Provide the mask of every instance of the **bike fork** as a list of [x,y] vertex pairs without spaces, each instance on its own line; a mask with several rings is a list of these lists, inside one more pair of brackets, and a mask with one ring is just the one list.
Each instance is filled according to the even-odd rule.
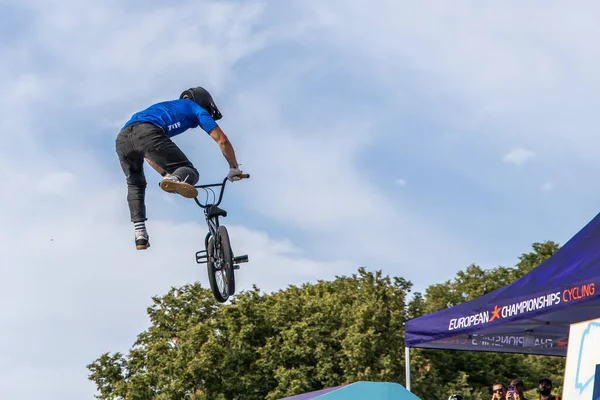
[[209,233],[206,235],[205,240],[205,249],[200,251],[196,252],[196,262],[200,264],[209,262],[208,261],[208,257],[207,250],[210,236],[215,237],[212,230],[210,229],[209,228]]

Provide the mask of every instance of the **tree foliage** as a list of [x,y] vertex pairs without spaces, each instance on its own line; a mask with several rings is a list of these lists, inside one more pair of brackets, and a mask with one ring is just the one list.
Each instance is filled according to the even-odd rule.
[[[358,273],[333,280],[294,286],[269,294],[261,294],[257,287],[236,295],[230,304],[224,305],[215,302],[210,291],[195,284],[174,288],[162,297],[154,297],[147,311],[151,326],[139,335],[128,353],[105,353],[88,365],[89,377],[97,386],[97,398],[104,400],[187,400],[274,399],[357,381],[386,381],[404,383],[404,322],[408,319],[449,307],[485,294],[524,275],[559,249],[555,242],[534,243],[532,252],[520,256],[518,264],[513,268],[499,267],[487,271],[474,264],[459,272],[454,279],[428,287],[424,295],[416,292],[409,301],[411,283],[402,278],[391,278],[359,267]],[[490,398],[490,386],[495,380],[508,381],[519,376],[530,387],[536,386],[538,378],[544,374],[560,381],[564,367],[563,359],[520,355],[413,349],[411,367],[413,391],[424,400],[443,398],[458,390],[473,400]]]
[[274,399],[360,380],[404,381],[403,342],[403,324],[406,319],[406,297],[411,285],[405,279],[384,277],[380,272],[368,272],[362,267],[356,275],[286,289],[269,295],[260,295],[258,288],[238,294],[231,304],[224,306],[214,302],[210,291],[196,284],[172,289],[167,295],[153,299],[154,305],[147,310],[152,324],[148,330],[140,334],[129,354],[104,354],[88,366],[90,377],[97,385],[100,399]]

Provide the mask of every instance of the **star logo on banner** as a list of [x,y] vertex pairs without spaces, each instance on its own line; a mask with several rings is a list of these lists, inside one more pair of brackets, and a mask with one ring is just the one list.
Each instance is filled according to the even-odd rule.
[[490,322],[496,319],[496,318],[500,319],[500,313],[501,309],[497,304],[492,312],[492,316],[490,320]]

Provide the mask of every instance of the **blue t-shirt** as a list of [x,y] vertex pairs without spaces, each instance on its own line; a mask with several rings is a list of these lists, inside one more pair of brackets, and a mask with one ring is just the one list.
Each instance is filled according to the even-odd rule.
[[134,114],[128,122],[122,127],[124,128],[132,123],[143,122],[151,123],[161,128],[170,137],[180,134],[188,129],[200,126],[204,131],[208,133],[218,125],[206,110],[198,105],[193,101],[189,99],[179,99],[177,100],[161,102],[153,105],[144,110]]

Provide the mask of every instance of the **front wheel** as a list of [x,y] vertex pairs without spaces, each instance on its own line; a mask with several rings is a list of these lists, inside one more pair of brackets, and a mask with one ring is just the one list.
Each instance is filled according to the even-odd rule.
[[235,281],[233,259],[233,254],[230,243],[228,232],[225,226],[219,226],[218,229],[221,245],[220,247],[222,256],[223,265],[225,272],[227,290],[229,295],[233,295],[235,292]]
[[210,287],[214,297],[219,302],[223,303],[227,301],[229,297],[226,279],[225,269],[222,266],[221,257],[216,256],[214,255],[220,253],[215,251],[214,237],[211,235],[207,242],[206,248],[207,254],[207,268]]
[[215,246],[215,238],[211,235],[207,242],[207,267],[210,286],[216,300],[222,303],[226,302],[231,294],[235,294],[235,280],[233,262],[233,253],[232,253],[227,229],[223,226],[219,226],[218,231],[218,242]]

